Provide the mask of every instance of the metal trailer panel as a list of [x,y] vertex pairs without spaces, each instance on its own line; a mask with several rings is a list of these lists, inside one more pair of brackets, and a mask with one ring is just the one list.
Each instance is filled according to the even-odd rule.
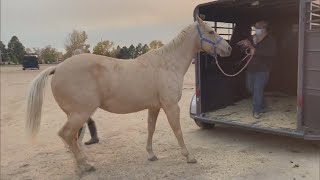
[[306,2],[305,0],[301,0],[300,2],[299,13],[300,11],[299,18],[299,34],[298,53],[298,71],[297,92],[298,102],[297,115],[298,125],[297,123],[297,128],[304,131],[303,111],[302,107],[303,93],[303,87],[304,71],[302,67],[304,66],[304,42],[305,38],[304,34],[305,30],[306,23],[305,25],[306,13]]
[[[303,48],[301,53],[303,53],[302,59],[303,63],[302,62],[303,66],[300,66],[303,72],[303,76],[304,77],[300,78],[302,87],[302,103],[301,101],[302,109],[302,118],[306,133],[306,136],[310,138],[320,137],[320,114],[319,110],[320,100],[320,29],[310,23],[314,21],[312,11],[314,12],[314,5],[311,3],[316,1],[310,1],[304,0],[305,5],[301,5],[306,7],[302,9],[301,15],[305,14],[305,17],[300,24],[304,24],[305,27],[300,29],[305,34],[300,34],[304,40],[299,42]],[[316,10],[320,8],[316,7]]]

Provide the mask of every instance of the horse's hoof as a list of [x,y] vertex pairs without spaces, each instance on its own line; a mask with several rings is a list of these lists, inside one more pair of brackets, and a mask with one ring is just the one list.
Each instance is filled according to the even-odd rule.
[[96,170],[96,169],[93,165],[86,163],[79,166],[79,167],[82,173],[89,172],[97,171]]
[[197,161],[193,156],[192,158],[188,158],[187,161],[187,163],[197,163]]
[[148,160],[151,161],[157,161],[159,159],[155,156],[151,156],[153,157],[149,157]]

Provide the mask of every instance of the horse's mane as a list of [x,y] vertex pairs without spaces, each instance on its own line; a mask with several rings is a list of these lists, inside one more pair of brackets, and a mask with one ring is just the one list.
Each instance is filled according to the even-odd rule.
[[193,26],[193,24],[190,25],[182,30],[178,35],[167,44],[163,46],[158,49],[155,50],[155,53],[162,55],[163,54],[174,51],[178,47],[181,45],[181,44],[186,38],[188,34],[188,33]]
[[155,54],[162,55],[173,51],[177,49],[176,48],[180,46],[182,42],[186,39],[188,33],[193,26],[193,24],[190,25],[182,30],[178,35],[167,44],[157,49],[153,50],[150,51],[140,56],[147,56],[151,54]]

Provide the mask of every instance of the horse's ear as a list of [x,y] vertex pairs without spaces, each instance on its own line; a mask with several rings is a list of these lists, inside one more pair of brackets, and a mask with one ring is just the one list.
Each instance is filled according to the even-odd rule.
[[205,16],[206,17],[204,14],[200,14],[200,18],[203,20],[205,20]]
[[204,24],[203,19],[204,19],[204,15],[200,15],[200,18],[199,15],[196,16],[198,23],[199,21],[199,24],[203,25]]

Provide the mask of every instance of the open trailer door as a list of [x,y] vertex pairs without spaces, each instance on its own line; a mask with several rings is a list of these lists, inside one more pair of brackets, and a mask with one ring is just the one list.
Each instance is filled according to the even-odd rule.
[[300,123],[300,128],[305,128],[305,138],[310,139],[319,139],[320,135],[320,67],[320,4],[319,0],[302,0],[300,6],[300,12],[303,13],[304,11],[304,15],[300,15],[299,54],[299,63],[298,95],[299,99],[298,118]]

